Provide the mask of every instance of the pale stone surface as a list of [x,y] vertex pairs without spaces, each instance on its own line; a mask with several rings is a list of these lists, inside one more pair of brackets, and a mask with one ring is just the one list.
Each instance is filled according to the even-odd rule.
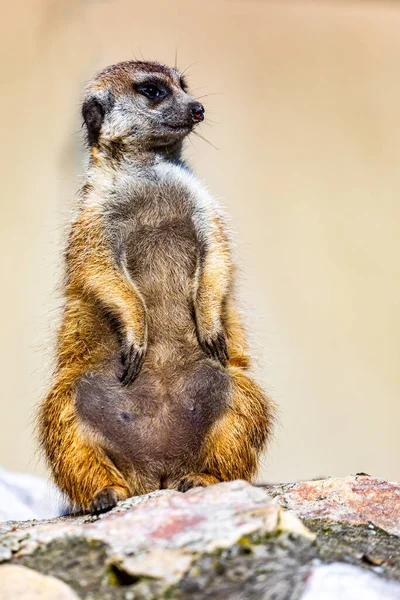
[[128,556],[124,558],[122,563],[125,571],[135,577],[145,576],[163,580],[167,585],[177,583],[188,570],[193,560],[193,555],[183,553],[178,550],[164,550],[154,549],[152,552],[132,557]]
[[292,510],[303,519],[327,519],[337,522],[355,525],[372,523],[376,526],[394,535],[400,535],[400,485],[395,482],[391,482],[365,475],[343,478],[335,478],[297,483],[270,487],[270,492],[283,506]]
[[45,576],[31,569],[22,566],[6,565],[0,566],[0,600],[79,600],[79,597],[75,594],[71,588],[61,581],[51,576]]
[[367,571],[352,566],[339,563],[316,567],[307,581],[306,588],[300,600],[400,600],[400,584],[386,581],[375,575]]

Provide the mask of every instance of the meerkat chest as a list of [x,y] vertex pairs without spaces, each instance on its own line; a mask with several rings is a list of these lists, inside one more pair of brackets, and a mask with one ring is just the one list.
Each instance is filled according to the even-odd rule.
[[165,222],[191,219],[195,222],[199,213],[205,214],[211,207],[213,200],[201,183],[194,175],[181,166],[161,163],[146,171],[146,175],[139,178],[133,178],[122,184],[121,189],[116,191],[116,197],[121,196],[121,207],[124,211],[122,217],[132,227],[147,226],[151,227],[164,226]]
[[130,274],[136,278],[140,278],[143,284],[149,284],[154,293],[154,285],[162,285],[166,282],[179,284],[180,288],[194,273],[201,243],[201,233],[204,229],[199,222],[207,219],[207,197],[203,192],[200,185],[192,175],[180,167],[162,165],[154,168],[147,179],[136,182],[124,192],[125,197],[120,209],[120,217],[124,234],[124,252]]

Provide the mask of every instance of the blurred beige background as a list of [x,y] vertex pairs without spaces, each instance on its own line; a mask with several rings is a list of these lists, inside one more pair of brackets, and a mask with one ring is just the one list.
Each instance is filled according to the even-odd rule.
[[400,480],[399,451],[400,258],[400,182],[398,166],[400,155],[400,4],[381,0],[330,2],[224,0],[139,2],[132,0],[27,0],[3,6],[1,29],[1,192],[0,253],[2,264],[0,306],[2,317],[0,431],[0,464],[11,469],[40,473],[45,470],[35,454],[32,430],[34,407],[46,388],[50,371],[51,343],[57,322],[57,284],[66,227],[82,172],[80,97],[85,81],[105,65],[137,56],[174,64],[176,50],[180,68],[187,68],[192,90],[207,104],[207,121],[201,131],[219,150],[194,137],[186,155],[231,215],[242,274],[241,291],[253,337],[253,349],[259,360],[259,375],[279,405],[281,422],[260,474],[264,481],[284,481],[330,475],[339,476],[359,471]]

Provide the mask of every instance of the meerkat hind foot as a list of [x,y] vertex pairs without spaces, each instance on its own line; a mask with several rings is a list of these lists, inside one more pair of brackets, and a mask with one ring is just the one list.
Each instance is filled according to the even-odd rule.
[[214,476],[206,473],[190,473],[179,479],[176,489],[181,492],[185,492],[195,487],[205,487],[219,483],[220,483],[220,480]]
[[118,501],[122,499],[117,488],[110,486],[102,489],[96,493],[89,508],[89,512],[93,514],[100,514],[109,511],[117,505]]

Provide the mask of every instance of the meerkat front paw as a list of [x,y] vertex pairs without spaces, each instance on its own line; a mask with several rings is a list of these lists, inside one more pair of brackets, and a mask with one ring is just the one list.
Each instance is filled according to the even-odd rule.
[[139,374],[146,354],[146,346],[144,345],[140,346],[135,343],[127,343],[123,344],[121,350],[121,361],[123,369],[119,379],[122,385],[126,386],[133,382]]
[[127,386],[134,381],[134,380],[139,374],[145,358],[147,347],[147,337],[146,333],[139,338],[132,329],[118,332],[118,338],[120,346],[120,358],[122,366],[122,370],[118,377],[121,384]]
[[221,329],[218,333],[212,334],[208,332],[205,332],[201,334],[198,331],[198,337],[200,345],[206,354],[212,358],[219,361],[225,367],[229,358],[225,334]]

